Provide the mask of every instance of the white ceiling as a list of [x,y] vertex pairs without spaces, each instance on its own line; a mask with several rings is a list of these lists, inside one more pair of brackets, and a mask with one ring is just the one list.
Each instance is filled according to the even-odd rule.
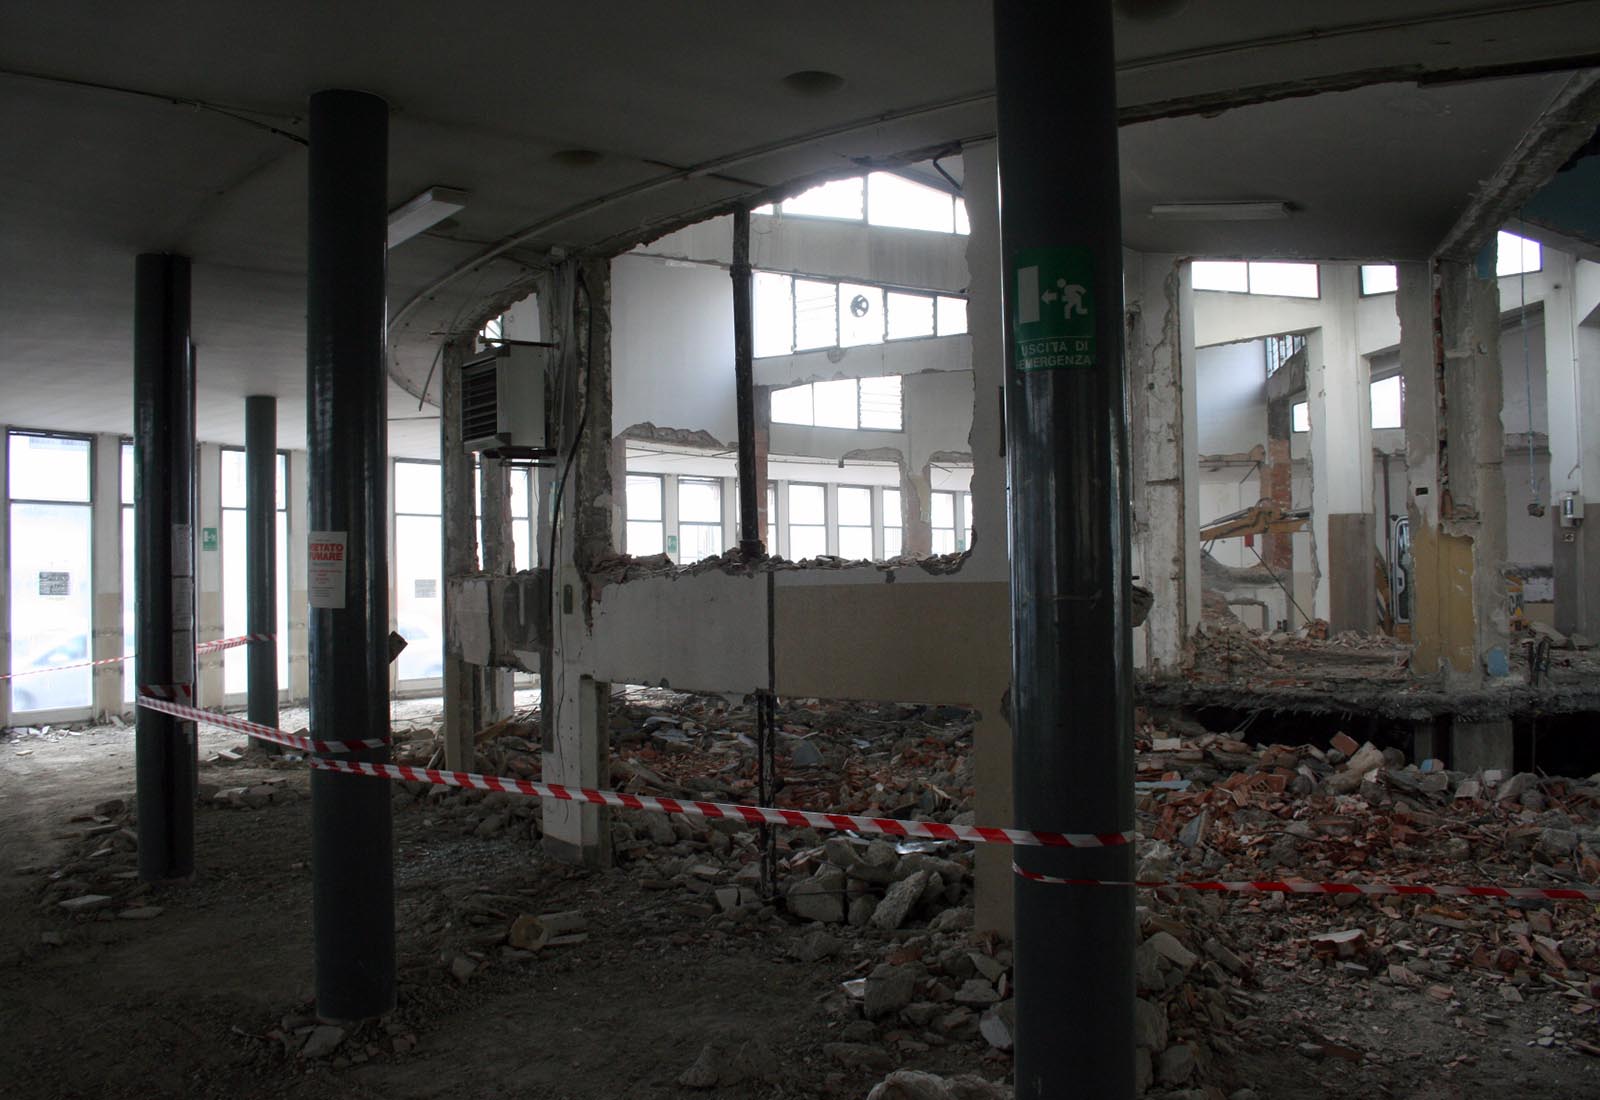
[[[551,248],[620,248],[729,201],[880,158],[993,133],[990,5],[967,0],[813,0],[804,10],[723,0],[497,5],[477,15],[457,4],[218,0],[123,6],[63,0],[0,9],[0,194],[0,420],[36,428],[128,431],[133,256],[167,248],[193,256],[201,437],[239,443],[245,393],[278,394],[283,445],[303,443],[305,148],[224,111],[303,137],[305,97],[321,87],[365,87],[391,100],[390,201],[395,206],[432,183],[468,189],[472,200],[455,224],[401,245],[390,256],[395,377],[419,392],[443,331],[477,320],[507,287],[546,261]],[[1265,0],[1213,0],[1162,19],[1118,21],[1119,99],[1124,127],[1125,228],[1133,246],[1199,252],[1351,257],[1424,256],[1558,88],[1560,75],[1416,87],[1415,80],[1546,66],[1600,54],[1600,5],[1590,0],[1489,4],[1356,0],[1316,7]],[[1290,222],[1241,227],[1153,225],[1142,213],[1149,201],[1278,197],[1298,206]],[[410,456],[435,452],[436,421],[394,420],[391,449]],[[840,73],[844,88],[823,98],[795,94],[780,78],[802,68]],[[551,156],[570,147],[602,153],[595,165],[576,168]],[[394,391],[391,418],[431,413]]]

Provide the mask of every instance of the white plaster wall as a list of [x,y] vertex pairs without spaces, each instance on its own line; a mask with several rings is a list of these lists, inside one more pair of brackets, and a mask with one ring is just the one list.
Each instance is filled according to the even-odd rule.
[[971,371],[908,375],[903,383],[904,418],[908,442],[908,461],[912,470],[920,470],[936,452],[968,452],[974,419],[974,389]]
[[730,445],[737,435],[734,378],[732,286],[727,271],[717,266],[669,263],[658,259],[626,255],[612,261],[612,301],[613,425],[617,431],[647,421],[662,427],[705,430]]
[[[1260,471],[1251,467],[1226,466],[1218,468],[1202,468],[1198,493],[1200,515],[1199,524],[1202,528],[1223,516],[1255,505],[1260,497]],[[1217,561],[1235,567],[1258,565],[1256,557],[1246,546],[1242,537],[1214,541],[1210,546],[1210,552]]]
[[[1198,451],[1201,455],[1242,453],[1266,442],[1265,348],[1261,340],[1240,343],[1201,347],[1196,352]],[[1207,510],[1202,506],[1202,524]]]

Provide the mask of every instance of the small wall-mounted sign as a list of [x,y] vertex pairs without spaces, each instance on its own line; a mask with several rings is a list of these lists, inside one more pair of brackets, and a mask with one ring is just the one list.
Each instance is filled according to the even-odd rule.
[[675,535],[670,535],[666,537],[666,554],[670,557],[676,559],[679,549],[679,538]]
[[38,594],[42,596],[70,596],[70,576],[69,572],[41,571],[38,575]]
[[437,598],[437,579],[416,579],[414,583],[414,590],[415,598],[422,599],[432,599]]
[[212,552],[217,551],[219,546],[218,530],[216,527],[208,526],[202,528],[202,550]]

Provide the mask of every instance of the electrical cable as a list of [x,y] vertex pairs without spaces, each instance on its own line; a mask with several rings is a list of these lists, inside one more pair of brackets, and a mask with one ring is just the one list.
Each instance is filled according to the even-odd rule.
[[[1530,514],[1543,514],[1543,507],[1539,498],[1534,450],[1533,403],[1531,381],[1531,365],[1529,351],[1526,282],[1527,269],[1521,253],[1523,247],[1519,233],[1518,255],[1519,281],[1519,311],[1527,414],[1526,431],[1530,501]],[[1519,218],[1519,229],[1525,233],[1526,223]]]

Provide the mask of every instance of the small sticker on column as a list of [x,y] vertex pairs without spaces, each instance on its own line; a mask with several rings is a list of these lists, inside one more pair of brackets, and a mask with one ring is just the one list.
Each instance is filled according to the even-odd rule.
[[1096,361],[1094,274],[1093,258],[1089,249],[1081,247],[1031,248],[1019,251],[1013,263],[1012,331],[1015,370],[1022,372],[1095,367]]
[[343,609],[345,605],[347,566],[347,531],[312,531],[309,537],[309,607],[325,609]]

